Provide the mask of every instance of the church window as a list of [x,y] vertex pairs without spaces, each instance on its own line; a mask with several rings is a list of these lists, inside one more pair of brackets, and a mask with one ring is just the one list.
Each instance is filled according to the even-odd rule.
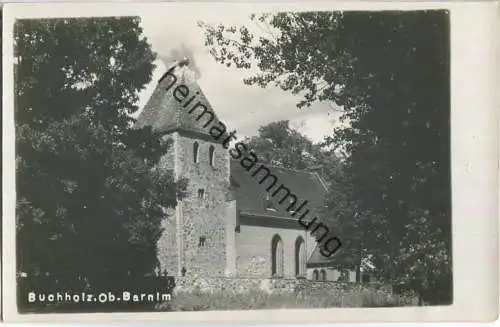
[[214,153],[215,149],[213,145],[211,145],[209,149],[209,162],[210,166],[213,166],[214,164]]
[[322,281],[326,281],[326,272],[323,268],[320,273],[320,276]]
[[198,247],[204,247],[205,245],[206,238],[205,236],[201,236],[200,238],[199,236],[199,242]]
[[295,245],[295,273],[297,277],[301,277],[305,275],[306,265],[305,243],[302,237],[299,236],[296,240]]
[[199,146],[198,142],[194,142],[193,147],[193,162],[196,163],[198,162],[198,158]]
[[198,189],[198,198],[200,199],[204,199],[204,197],[205,193],[203,188],[199,188],[201,189]]
[[266,195],[265,206],[266,204],[266,210],[275,211],[277,211],[271,196],[270,197],[269,191]]
[[283,243],[279,235],[276,234],[273,238],[272,241],[271,245],[272,269],[272,277],[283,277],[284,271],[283,267],[284,265],[283,247]]
[[315,269],[313,272],[313,280],[317,281],[319,279],[318,274],[318,270]]

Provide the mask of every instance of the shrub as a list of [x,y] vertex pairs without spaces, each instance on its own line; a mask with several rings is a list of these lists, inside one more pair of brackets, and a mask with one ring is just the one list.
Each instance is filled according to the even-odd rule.
[[389,307],[415,305],[414,298],[401,295],[392,295],[385,292],[369,290],[364,290],[358,290],[346,291],[342,293],[334,293],[325,290],[294,293],[267,293],[263,291],[257,290],[244,293],[216,292],[218,293],[187,293],[179,292],[173,298],[172,302],[165,303],[157,307],[157,310],[168,311],[193,311],[216,310],[245,310],[268,309],[319,308],[342,307]]

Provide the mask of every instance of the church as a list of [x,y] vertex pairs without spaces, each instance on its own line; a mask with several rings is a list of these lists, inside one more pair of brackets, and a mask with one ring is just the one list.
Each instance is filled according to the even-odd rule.
[[[287,211],[282,209],[263,185],[245,170],[238,161],[231,157],[226,147],[214,138],[206,127],[190,112],[188,104],[194,102],[213,113],[213,117],[218,121],[216,112],[211,106],[197,82],[194,73],[190,70],[188,60],[174,63],[168,72],[172,78],[162,78],[136,121],[136,127],[150,126],[172,144],[169,150],[160,161],[159,168],[172,173],[176,180],[183,178],[188,179],[187,193],[173,210],[168,211],[163,222],[164,231],[157,244],[160,269],[171,276],[265,278],[301,278],[318,279],[318,268],[332,269],[332,261],[318,255],[318,245],[314,237]],[[307,199],[311,208],[320,208],[323,204],[327,189],[325,184],[317,173],[287,169],[268,165],[269,169],[299,197]],[[179,98],[189,98],[188,94],[196,94],[181,105]],[[173,80],[184,87],[172,88]]]

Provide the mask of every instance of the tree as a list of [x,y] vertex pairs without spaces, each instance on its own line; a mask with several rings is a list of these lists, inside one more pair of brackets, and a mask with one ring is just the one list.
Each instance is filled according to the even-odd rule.
[[320,146],[315,144],[309,139],[291,127],[286,119],[281,121],[273,122],[259,128],[258,135],[245,140],[246,144],[259,156],[259,160],[264,163],[276,165],[281,167],[300,170],[310,168],[317,165],[322,155]]
[[138,93],[151,79],[155,55],[144,37],[137,18],[125,17],[121,18],[104,18],[29,20],[17,21],[15,27],[15,100],[17,195],[17,269],[31,277],[39,275],[51,277],[64,285],[85,284],[92,287],[109,286],[113,282],[119,283],[133,276],[140,276],[152,271],[156,263],[156,243],[161,233],[160,224],[167,208],[175,206],[178,197],[182,196],[184,183],[175,183],[171,174],[157,168],[157,161],[169,148],[151,128],[134,129],[131,114],[137,110]]
[[[449,90],[449,37],[448,14],[444,11],[416,11],[412,12],[314,12],[266,14],[250,18],[264,33],[255,36],[246,26],[200,25],[205,28],[205,43],[215,60],[224,65],[247,69],[256,64],[261,72],[245,80],[245,84],[263,86],[274,85],[304,97],[297,105],[300,109],[318,101],[334,103],[341,108],[343,126],[337,127],[326,142],[344,153],[346,196],[351,204],[347,208],[358,208],[343,218],[345,229],[356,235],[358,250],[369,249],[376,254],[382,277],[409,285],[432,302],[449,303],[451,299],[451,213],[449,115],[450,111]],[[447,295],[438,297],[430,291],[439,282]]]
[[322,143],[315,143],[306,136],[291,127],[288,120],[283,120],[270,123],[259,128],[258,135],[246,139],[245,142],[258,156],[260,162],[290,169],[314,171],[318,173],[327,184],[338,181],[343,166],[335,152],[327,147]]

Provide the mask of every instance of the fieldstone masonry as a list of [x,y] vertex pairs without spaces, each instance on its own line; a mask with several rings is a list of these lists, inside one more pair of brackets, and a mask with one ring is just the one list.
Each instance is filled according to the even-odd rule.
[[[267,278],[271,276],[271,241],[274,235],[279,235],[282,241],[283,251],[283,265],[285,277],[295,277],[296,273],[295,260],[295,242],[300,238],[304,240],[306,249],[312,249],[314,242],[313,237],[297,224],[296,228],[282,228],[263,226],[252,226],[244,225],[240,226],[240,232],[236,234],[236,246],[237,252],[236,259],[237,269],[240,277]],[[311,254],[307,253],[307,257]]]
[[[166,269],[170,275],[180,276],[182,267],[186,267],[186,276],[223,276],[226,269],[226,211],[225,206],[227,189],[229,189],[229,159],[227,151],[219,144],[198,138],[182,135],[176,132],[170,137],[173,143],[173,151],[163,160],[165,169],[173,169],[177,178],[183,177],[189,180],[187,194],[165,220],[164,225],[165,230],[158,244],[158,257],[162,271]],[[214,146],[214,154],[213,165],[210,165],[209,156],[210,146]],[[197,163],[194,162],[194,147],[195,141],[198,145]],[[169,166],[168,162],[173,162],[173,166]]]
[[[177,275],[177,273],[181,268],[179,265],[178,246],[177,209],[168,208],[165,218],[162,222],[162,227],[164,231],[157,243],[158,255],[157,255],[160,266],[162,272],[166,270],[169,275]],[[175,144],[174,140],[178,136],[175,134],[171,136],[165,137],[165,141],[171,142],[171,148],[169,148],[166,154],[160,160],[159,165],[159,169],[165,170],[165,173],[168,170],[174,171],[175,167]]]
[[279,278],[274,279],[270,278],[203,278],[175,277],[176,286],[174,289],[174,295],[182,292],[191,293],[195,292],[208,293],[226,292],[231,293],[246,293],[253,290],[259,290],[271,293],[290,293],[322,291],[329,291],[333,294],[344,291],[366,289],[370,289],[389,294],[393,294],[391,285],[382,285],[374,284],[366,285],[355,283],[348,283],[328,281],[321,281],[321,282],[298,278],[289,279]]

